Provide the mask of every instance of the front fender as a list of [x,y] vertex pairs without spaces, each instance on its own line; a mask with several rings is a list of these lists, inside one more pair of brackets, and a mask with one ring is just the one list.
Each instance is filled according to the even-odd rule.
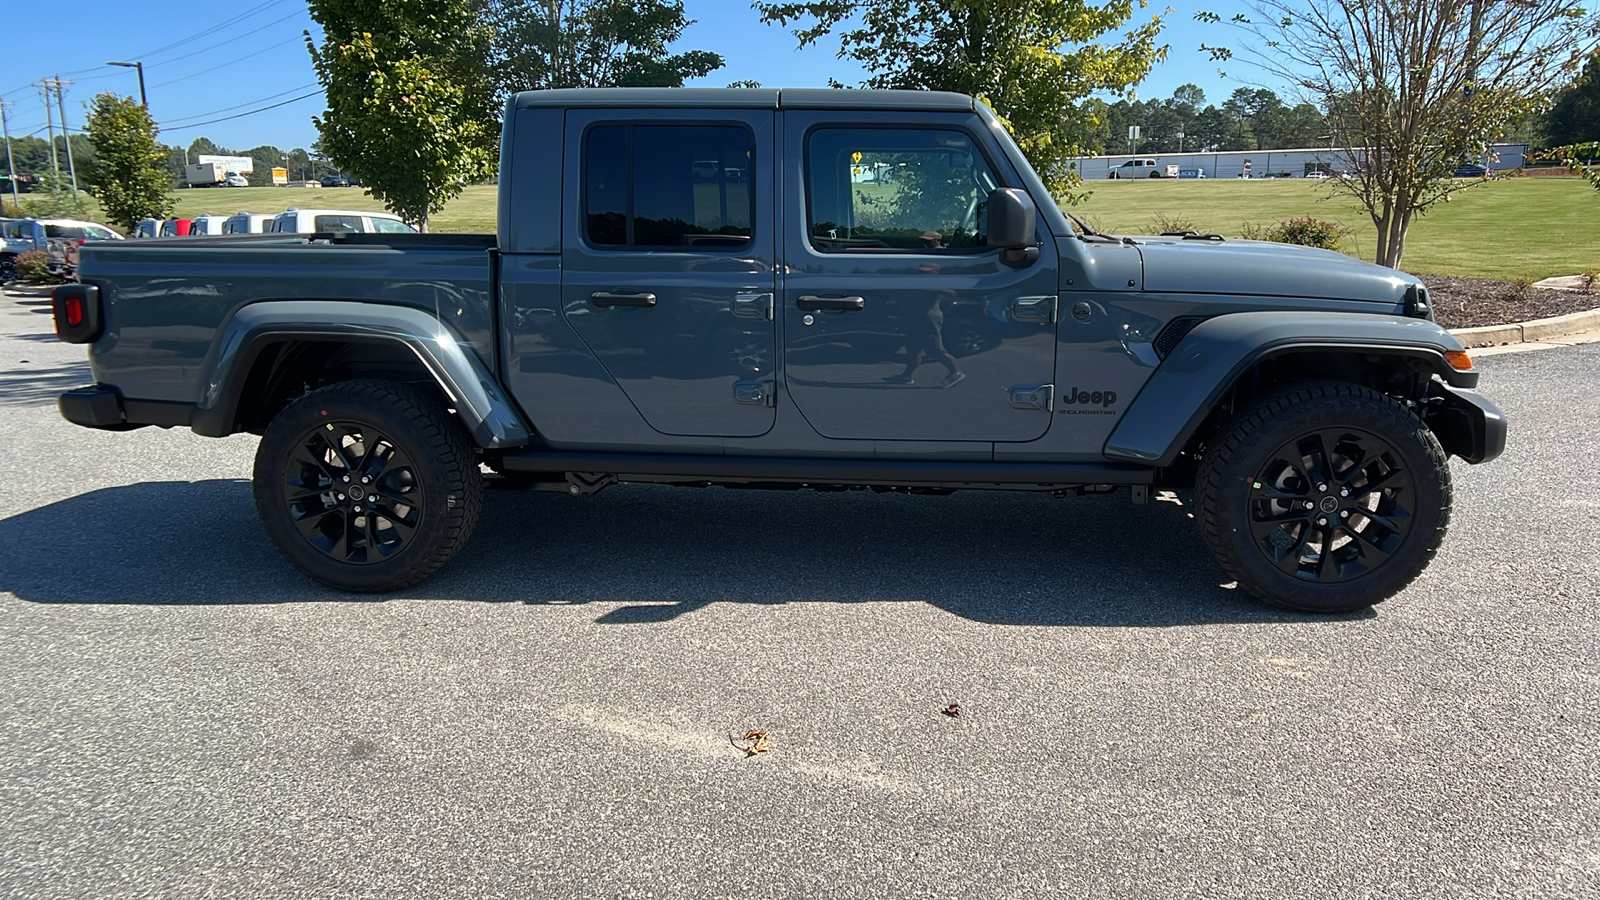
[[517,447],[529,442],[532,432],[491,373],[433,314],[414,308],[348,301],[263,301],[242,306],[221,328],[206,359],[208,377],[192,422],[195,433],[219,438],[232,432],[245,383],[262,349],[284,341],[394,342],[409,348],[446,393],[478,445],[485,448]]
[[1154,372],[1104,444],[1103,453],[1109,460],[1138,462],[1158,466],[1169,466],[1237,378],[1253,365],[1274,356],[1306,350],[1359,352],[1414,357],[1426,362],[1451,387],[1475,388],[1478,378],[1477,370],[1457,371],[1446,362],[1445,353],[1464,349],[1455,337],[1432,321],[1398,316],[1358,313],[1266,311],[1226,314],[1210,318],[1194,327]]

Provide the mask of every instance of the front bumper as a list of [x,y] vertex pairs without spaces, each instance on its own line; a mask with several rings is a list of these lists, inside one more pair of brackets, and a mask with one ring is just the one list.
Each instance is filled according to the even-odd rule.
[[1455,387],[1435,380],[1434,402],[1428,404],[1425,420],[1446,451],[1470,464],[1477,464],[1490,461],[1502,454],[1506,445],[1508,429],[1506,417],[1500,408],[1475,390]]
[[81,426],[103,430],[124,431],[151,425],[162,427],[187,426],[191,423],[195,408],[193,404],[179,402],[125,399],[116,387],[96,384],[66,392],[58,397],[58,407],[63,417],[68,421]]

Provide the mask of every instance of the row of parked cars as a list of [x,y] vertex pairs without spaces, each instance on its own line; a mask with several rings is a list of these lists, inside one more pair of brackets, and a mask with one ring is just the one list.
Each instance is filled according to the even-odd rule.
[[[415,233],[415,229],[391,213],[354,210],[322,209],[291,209],[275,214],[259,214],[241,211],[231,216],[207,215],[166,219],[141,219],[131,237],[140,238],[277,233],[298,234],[385,233]],[[0,220],[0,282],[15,277],[15,257],[34,249],[48,252],[51,273],[70,277],[76,270],[78,247],[89,241],[122,240],[123,236],[106,225],[81,220],[20,218]]]
[[290,209],[278,214],[259,214],[242,211],[230,216],[206,214],[201,216],[166,219],[145,219],[136,224],[134,238],[274,233],[308,234],[319,233],[415,233],[415,229],[391,213],[354,210],[320,209]]

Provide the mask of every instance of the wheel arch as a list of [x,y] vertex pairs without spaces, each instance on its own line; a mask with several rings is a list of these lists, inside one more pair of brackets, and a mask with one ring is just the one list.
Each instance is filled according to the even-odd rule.
[[450,406],[479,446],[488,449],[523,446],[533,432],[484,364],[435,316],[417,309],[344,301],[267,301],[243,306],[221,328],[206,359],[206,385],[192,421],[193,430],[205,436],[223,436],[240,431],[259,432],[278,411],[307,387],[347,380],[378,377],[422,387],[437,394]]
[[[1463,349],[1453,336],[1433,322],[1396,316],[1334,313],[1259,312],[1218,315],[1195,326],[1151,376],[1106,441],[1102,453],[1109,459],[1168,467],[1205,435],[1207,426],[1225,418],[1263,392],[1285,384],[1311,380],[1338,380],[1371,387],[1393,396],[1422,401],[1435,391],[1459,394],[1477,385],[1478,371],[1453,369],[1445,353]],[[1456,444],[1445,448],[1470,460],[1484,455]]]

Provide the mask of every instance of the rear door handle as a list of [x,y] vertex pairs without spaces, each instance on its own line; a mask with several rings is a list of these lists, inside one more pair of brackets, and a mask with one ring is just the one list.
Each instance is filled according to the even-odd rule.
[[647,292],[627,293],[602,291],[591,293],[591,304],[601,308],[614,307],[654,307],[657,301],[656,294]]
[[801,295],[797,300],[797,308],[802,311],[860,311],[864,309],[865,303],[864,298],[859,296],[837,297],[826,297],[814,295]]

